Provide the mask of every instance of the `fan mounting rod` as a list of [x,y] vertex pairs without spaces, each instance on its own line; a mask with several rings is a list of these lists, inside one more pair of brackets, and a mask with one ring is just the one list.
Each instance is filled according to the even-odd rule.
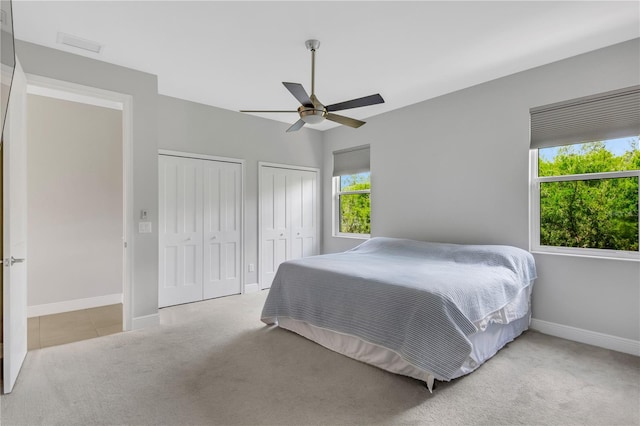
[[311,51],[312,55],[312,65],[311,86],[311,95],[313,96],[315,93],[315,54],[316,50],[320,47],[320,40],[311,39],[304,42],[307,49]]

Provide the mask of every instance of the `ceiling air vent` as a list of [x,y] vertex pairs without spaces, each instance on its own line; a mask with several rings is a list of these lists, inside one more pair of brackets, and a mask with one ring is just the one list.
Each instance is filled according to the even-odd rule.
[[96,42],[84,39],[71,35],[59,32],[57,36],[57,42],[61,44],[84,50],[96,54],[100,54],[104,46]]

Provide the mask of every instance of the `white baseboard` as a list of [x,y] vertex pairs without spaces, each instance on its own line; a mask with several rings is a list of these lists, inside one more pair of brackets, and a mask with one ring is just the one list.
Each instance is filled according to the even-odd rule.
[[86,309],[115,304],[123,303],[123,296],[122,292],[117,294],[113,294],[89,298],[71,300],[46,304],[27,306],[27,317],[34,317],[78,310]]
[[253,283],[249,284],[245,284],[244,289],[244,294],[259,292],[260,290],[259,284],[257,283]]
[[132,330],[136,330],[145,328],[150,327],[158,326],[160,323],[159,313],[138,317],[133,318],[132,323]]
[[535,319],[531,319],[531,329],[536,330],[542,333],[562,338],[608,349],[633,355],[640,356],[640,341],[633,340],[587,330],[564,325]]

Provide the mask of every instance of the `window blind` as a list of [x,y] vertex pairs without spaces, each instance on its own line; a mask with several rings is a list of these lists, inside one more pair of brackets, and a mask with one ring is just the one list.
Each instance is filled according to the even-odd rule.
[[333,152],[334,163],[333,176],[349,175],[364,172],[370,171],[370,147],[367,145]]
[[534,149],[610,139],[640,135],[640,85],[623,89],[530,109],[531,123],[531,135],[530,148]]

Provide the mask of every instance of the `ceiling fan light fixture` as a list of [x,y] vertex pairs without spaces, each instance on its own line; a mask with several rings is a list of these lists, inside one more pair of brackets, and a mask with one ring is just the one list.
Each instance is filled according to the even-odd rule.
[[310,124],[316,124],[322,122],[325,118],[326,114],[326,110],[323,109],[307,108],[303,106],[299,108],[299,113],[300,117],[305,123]]

